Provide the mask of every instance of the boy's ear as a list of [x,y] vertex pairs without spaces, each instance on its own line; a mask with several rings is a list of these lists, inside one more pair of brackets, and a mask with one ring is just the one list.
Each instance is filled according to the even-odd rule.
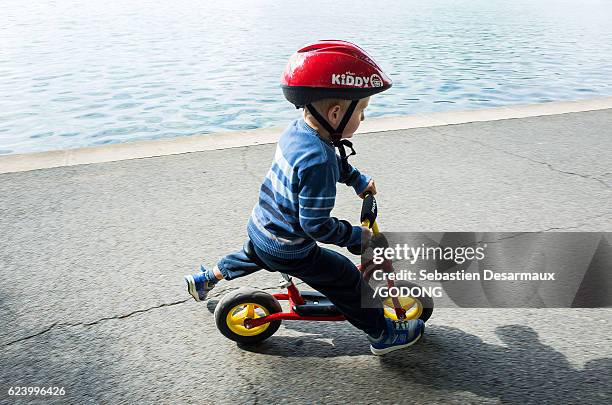
[[336,121],[339,121],[341,112],[342,112],[342,108],[339,104],[335,104],[330,107],[328,111],[328,117],[329,121],[336,123]]

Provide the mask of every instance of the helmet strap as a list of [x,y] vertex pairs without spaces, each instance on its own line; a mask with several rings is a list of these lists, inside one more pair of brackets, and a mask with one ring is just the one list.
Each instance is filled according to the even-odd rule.
[[[355,150],[354,150],[352,142],[345,139],[342,139],[333,144],[338,148],[340,155],[342,166],[344,172],[348,172],[349,168],[348,157],[356,154]],[[347,156],[346,154],[345,145],[351,149],[351,153]]]
[[[332,143],[339,149],[342,164],[344,170],[348,169],[348,157],[356,154],[351,142],[345,139],[342,139],[342,134],[345,128],[353,114],[359,101],[360,100],[352,100],[349,106],[337,128],[335,130],[330,124],[315,108],[312,104],[307,104],[306,107],[310,113],[324,128],[330,135],[332,139]],[[351,152],[347,157],[345,149],[345,145],[351,149]]]
[[331,125],[316,109],[312,104],[308,104],[305,106],[308,110],[330,135],[334,144],[341,139],[345,128],[353,114],[359,100],[352,100],[349,106],[337,128],[334,129]]

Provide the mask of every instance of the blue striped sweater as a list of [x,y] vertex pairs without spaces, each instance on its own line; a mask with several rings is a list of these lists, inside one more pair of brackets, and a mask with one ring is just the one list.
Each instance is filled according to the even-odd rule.
[[370,178],[349,165],[348,170],[344,173],[340,160],[332,143],[322,138],[302,118],[293,122],[280,137],[272,164],[260,188],[259,199],[252,211],[247,227],[248,236],[258,248],[276,257],[288,259],[301,258],[307,255],[317,242],[332,244],[344,247],[359,244],[361,240],[361,226],[352,226],[348,221],[338,219],[330,215],[335,203],[336,191],[336,183],[340,182],[353,187],[358,194],[366,189]]

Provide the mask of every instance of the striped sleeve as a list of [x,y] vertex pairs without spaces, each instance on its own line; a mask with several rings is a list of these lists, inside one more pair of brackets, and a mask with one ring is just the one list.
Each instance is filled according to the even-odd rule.
[[338,219],[331,216],[331,211],[334,207],[336,192],[335,180],[327,163],[305,167],[299,174],[299,219],[300,225],[306,234],[317,241],[324,243],[337,245],[343,247],[361,243],[361,227],[354,227],[347,221]]
[[344,171],[340,156],[336,155],[338,165],[340,172],[339,182],[353,187],[356,193],[360,194],[366,189],[371,178],[367,175],[361,174],[359,170],[348,164],[348,171]]

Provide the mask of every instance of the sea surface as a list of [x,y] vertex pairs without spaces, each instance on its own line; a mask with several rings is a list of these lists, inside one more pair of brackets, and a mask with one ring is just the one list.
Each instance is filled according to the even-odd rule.
[[319,39],[347,39],[365,48],[379,63],[395,83],[390,90],[372,99],[365,117],[374,117],[612,96],[612,0],[540,0],[300,1],[235,0],[231,1],[177,0],[48,0],[34,1],[0,0],[0,154],[22,153],[283,125],[300,113],[284,99],[278,83],[288,57],[301,45]]

